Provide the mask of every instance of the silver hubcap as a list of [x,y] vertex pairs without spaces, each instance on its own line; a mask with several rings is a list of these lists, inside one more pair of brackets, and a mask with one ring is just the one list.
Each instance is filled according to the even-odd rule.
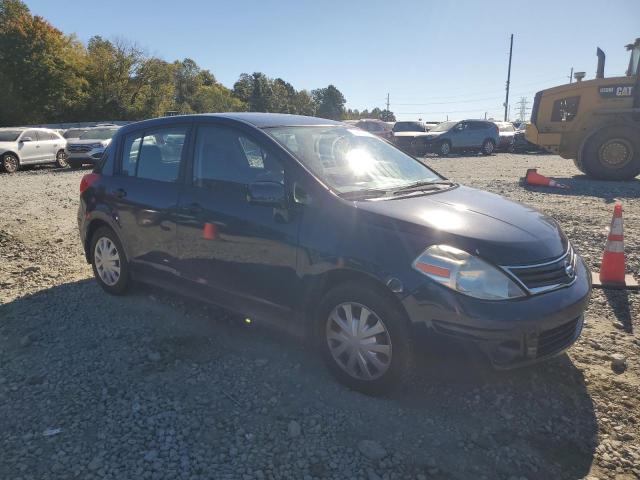
[[108,237],[101,237],[96,243],[94,251],[94,261],[97,272],[103,282],[109,286],[112,286],[116,284],[120,276],[121,267],[119,254],[115,245]]
[[331,313],[326,325],[326,337],[329,348],[334,360],[344,371],[354,378],[362,380],[373,380],[383,375],[388,369],[391,363],[392,349],[390,336],[384,324],[378,316],[366,307],[360,304],[350,302],[338,305]]
[[448,143],[443,143],[441,147],[441,153],[445,154],[449,154],[450,150],[450,147]]
[[16,171],[17,167],[17,163],[18,164],[17,160],[14,156],[10,155],[7,155],[4,159],[4,165],[6,170],[10,172]]
[[64,152],[59,152],[57,155],[57,161],[61,166],[65,166],[67,165],[66,156]]
[[485,153],[492,153],[493,149],[493,143],[489,141],[488,140],[485,144],[485,149],[484,147]]
[[621,168],[628,164],[633,155],[633,148],[631,144],[624,139],[619,138],[617,139],[613,139],[605,143],[600,149],[600,157],[603,163],[604,163],[610,167],[617,168]]

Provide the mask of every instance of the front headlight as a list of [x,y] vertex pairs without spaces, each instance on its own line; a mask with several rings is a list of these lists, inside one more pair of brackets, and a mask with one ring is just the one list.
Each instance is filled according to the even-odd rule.
[[457,248],[446,245],[435,245],[426,249],[413,263],[413,268],[441,284],[456,291],[472,297],[488,300],[503,300],[521,297],[525,295],[524,291],[504,273],[495,267],[477,257]]

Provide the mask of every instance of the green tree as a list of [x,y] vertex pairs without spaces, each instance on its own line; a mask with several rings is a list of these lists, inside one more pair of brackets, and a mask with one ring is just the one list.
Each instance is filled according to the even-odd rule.
[[328,87],[311,91],[312,95],[317,106],[316,114],[320,117],[337,120],[341,119],[345,111],[344,105],[346,100],[342,93],[333,85],[329,85]]
[[389,122],[395,122],[396,118],[393,112],[385,109],[381,111],[380,116],[379,118],[384,121]]
[[83,76],[84,62],[83,47],[74,37],[65,35],[41,17],[32,15],[23,2],[16,0],[0,0],[0,82],[0,124],[19,124],[38,123],[73,118],[84,101],[83,94],[85,83]]
[[136,82],[135,79],[144,66],[145,59],[140,49],[124,41],[110,41],[96,35],[89,40],[87,50],[87,65],[86,76],[88,83],[88,100],[86,110],[87,117],[91,119],[129,119],[132,115],[132,106],[136,101],[139,94],[140,82]]

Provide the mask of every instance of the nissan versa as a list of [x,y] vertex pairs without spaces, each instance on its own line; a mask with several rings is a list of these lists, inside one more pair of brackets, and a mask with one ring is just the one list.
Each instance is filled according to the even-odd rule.
[[564,351],[579,337],[591,288],[589,271],[555,221],[534,209],[493,194],[455,184],[376,136],[342,123],[315,118],[280,114],[232,113],[159,118],[128,125],[119,130],[96,169],[82,179],[78,222],[86,256],[101,287],[112,294],[123,294],[135,279],[212,302],[252,318],[285,326],[315,338],[331,371],[346,385],[373,394],[384,390],[401,380],[410,367],[414,349],[421,349],[419,329],[477,343],[496,367],[512,367],[542,360]]

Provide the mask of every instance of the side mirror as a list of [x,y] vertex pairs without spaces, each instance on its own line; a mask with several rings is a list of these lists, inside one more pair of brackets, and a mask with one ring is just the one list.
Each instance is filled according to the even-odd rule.
[[26,136],[27,137],[22,137],[20,141],[21,142],[29,142],[33,141],[32,137]]
[[270,181],[257,181],[248,186],[247,201],[252,204],[280,208],[284,208],[286,201],[286,196],[284,187],[281,183]]

